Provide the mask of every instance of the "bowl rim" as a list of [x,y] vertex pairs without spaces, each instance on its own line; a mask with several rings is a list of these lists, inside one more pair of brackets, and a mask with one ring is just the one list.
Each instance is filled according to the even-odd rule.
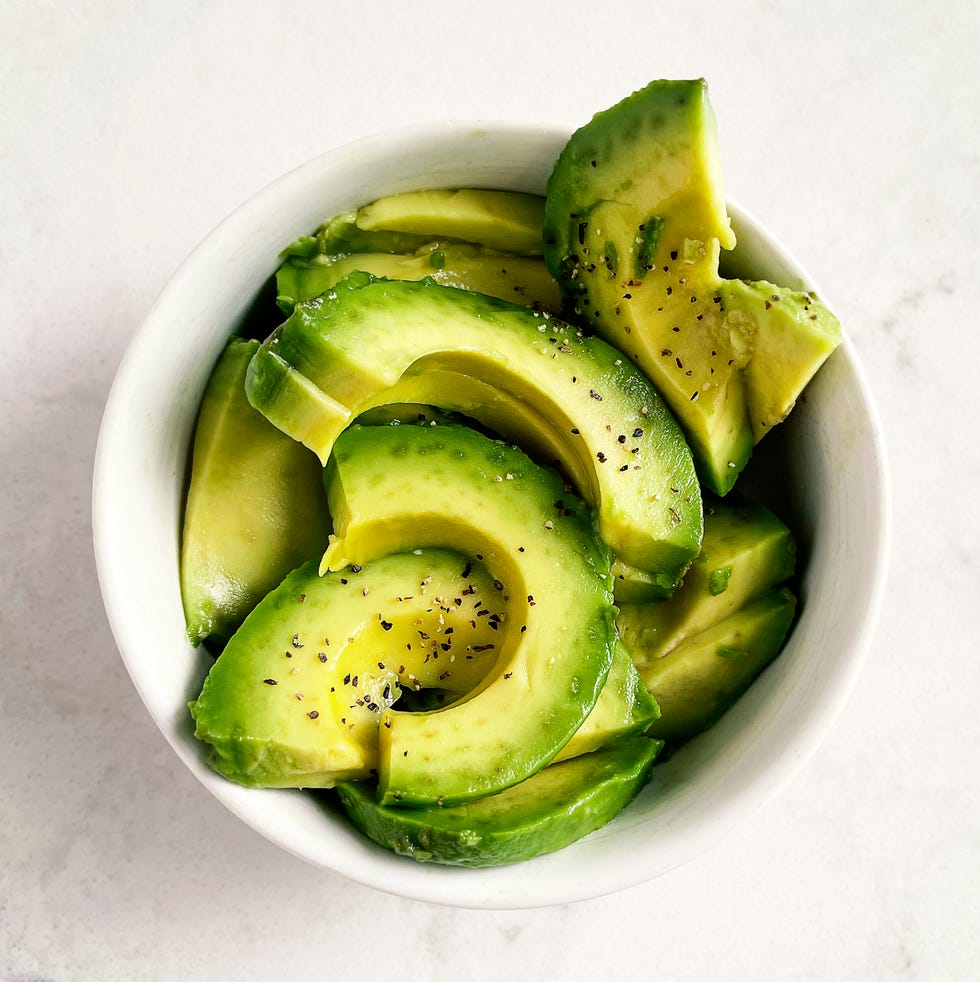
[[[151,353],[153,338],[169,329],[171,306],[179,307],[181,289],[199,267],[223,253],[245,225],[269,208],[269,202],[287,186],[298,185],[342,154],[391,154],[409,143],[423,143],[482,131],[497,139],[531,139],[543,146],[550,142],[560,149],[573,129],[512,121],[475,119],[408,124],[348,142],[304,162],[255,192],[209,232],[175,269],[128,344],[108,393],[96,448],[92,490],[92,522],[97,574],[110,627],[124,664],[140,696],[164,737],[196,777],[231,811],[271,841],[304,860],[353,881],[398,896],[452,906],[486,909],[523,909],[590,899],[633,887],[693,859],[763,808],[811,757],[843,709],[868,654],[884,595],[891,536],[891,495],[883,431],[870,386],[845,328],[842,344],[832,357],[848,361],[865,412],[874,455],[870,468],[878,487],[877,525],[869,530],[873,572],[848,658],[798,728],[793,745],[776,754],[765,769],[764,780],[753,780],[729,794],[722,808],[676,836],[673,860],[656,864],[627,856],[600,869],[590,865],[587,878],[563,879],[559,890],[544,876],[521,875],[539,860],[488,871],[461,870],[401,859],[403,871],[392,879],[390,862],[365,862],[373,844],[362,851],[338,852],[329,863],[314,858],[267,819],[258,819],[248,794],[266,793],[233,785],[209,771],[172,722],[155,710],[147,693],[147,667],[131,655],[139,641],[127,599],[130,586],[114,540],[113,460],[132,408],[127,397]],[[726,198],[733,223],[759,237],[814,290],[817,285],[781,241],[750,213]],[[490,876],[506,882],[515,876],[523,881],[520,891],[494,888]]]

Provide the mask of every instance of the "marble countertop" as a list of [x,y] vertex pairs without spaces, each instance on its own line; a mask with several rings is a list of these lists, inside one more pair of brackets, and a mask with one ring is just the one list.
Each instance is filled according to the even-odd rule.
[[[980,480],[976,417],[980,131],[980,16],[972,1],[805,5],[749,0],[665,9],[646,3],[548,5],[499,0],[494,4],[175,2],[153,5],[101,0],[79,6],[9,0],[0,8],[0,256],[3,552],[0,574],[0,978],[7,980],[386,978],[399,971],[424,979],[568,978],[949,980],[974,977],[980,953],[980,662],[965,614],[980,601],[980,536],[972,501]],[[881,621],[863,672],[837,725],[800,774],[767,808],[705,856],[650,883],[598,900],[522,913],[455,910],[381,894],[307,866],[266,842],[205,793],[156,731],[119,660],[101,604],[91,547],[90,482],[101,409],[125,347],[170,273],[196,242],[241,201],[284,171],[329,148],[406,121],[481,117],[577,124],[654,77],[707,77],[720,122],[726,189],[790,246],[839,311],[870,379],[889,442],[894,499],[894,553]]]

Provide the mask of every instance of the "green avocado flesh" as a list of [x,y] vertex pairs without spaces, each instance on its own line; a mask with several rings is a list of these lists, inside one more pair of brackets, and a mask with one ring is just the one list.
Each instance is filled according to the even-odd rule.
[[755,443],[790,411],[803,387],[842,339],[837,319],[812,293],[785,290],[771,284],[723,280],[718,271],[720,250],[735,247],[722,191],[716,124],[703,81],[654,81],[575,132],[557,162],[547,188],[543,254],[576,316],[634,360],[653,381],[687,433],[704,484],[718,495],[728,493],[750,456]]
[[617,619],[618,631],[649,691],[653,694],[661,708],[661,717],[646,731],[650,734],[673,741],[689,738],[712,724],[779,651],[794,615],[795,601],[788,589],[775,589],[793,575],[796,555],[795,542],[786,525],[759,503],[724,501],[707,507],[702,551],[685,576],[683,584],[668,600],[650,604],[621,604]]
[[379,716],[406,691],[438,688],[460,697],[478,685],[496,662],[497,627],[507,620],[509,607],[484,566],[454,552],[436,549],[381,557],[364,567],[319,575],[317,560],[295,570],[260,602],[214,663],[198,699],[191,706],[197,737],[210,745],[209,764],[239,784],[270,787],[332,787],[339,779],[366,778],[377,770]]
[[357,211],[356,224],[362,230],[407,233],[432,236],[449,236],[514,254],[541,255],[545,202],[540,196],[506,191],[471,189],[450,190],[439,189],[410,192],[381,198]]
[[181,588],[189,639],[223,646],[190,710],[210,767],[246,787],[330,789],[354,825],[377,843],[416,861],[471,867],[507,865],[562,848],[610,821],[640,792],[662,747],[672,750],[714,724],[779,653],[793,624],[796,546],[788,528],[762,505],[730,493],[759,440],[790,413],[801,392],[842,338],[837,320],[812,292],[722,275],[746,275],[750,251],[737,251],[724,200],[716,126],[704,81],[655,81],[574,132],[555,165],[545,198],[502,190],[423,190],[387,196],[332,218],[283,249],[275,290],[285,321],[263,342],[231,339],[212,375],[199,413],[181,545]]
[[593,709],[579,728],[554,758],[555,762],[572,758],[604,747],[623,737],[645,732],[661,715],[660,707],[646,687],[626,647],[617,640],[613,644],[612,659],[608,675]]
[[614,580],[614,592],[617,603],[647,603],[667,598],[673,593],[681,580],[669,575],[659,574],[635,568],[618,557],[614,559],[611,569]]
[[546,310],[557,313],[561,307],[560,291],[540,257],[488,255],[466,246],[432,245],[420,254],[358,253],[342,256],[318,256],[312,259],[288,259],[277,272],[278,303],[285,312],[291,312],[297,303],[317,296],[333,287],[352,272],[363,271],[378,277],[401,280],[418,280],[428,277],[443,285],[473,291],[506,300],[538,310]]
[[701,551],[686,574],[682,585],[668,601],[650,604],[621,604],[617,620],[618,631],[636,659],[646,663],[661,657],[686,639],[717,623],[756,595],[788,580],[794,572],[796,549],[794,540],[786,525],[761,504],[748,501],[737,503],[725,501],[706,508],[704,537]]
[[[506,633],[507,607],[484,565],[450,551],[433,549],[384,557],[357,570],[319,574],[316,563],[305,564],[268,595],[219,657],[192,709],[198,738],[209,744],[209,764],[230,779],[250,787],[331,787],[341,778],[365,779],[377,773],[379,716],[386,707],[436,692],[448,704],[472,691],[493,667],[502,635]],[[617,643],[606,682],[589,716],[555,759],[567,759],[643,731],[659,717],[659,708],[643,683],[625,648]]]
[[[309,260],[318,256],[331,257],[352,253],[395,253],[411,254],[432,244],[434,236],[360,229],[356,223],[357,211],[350,211],[336,216],[323,223],[313,235],[304,235],[284,249],[281,255],[286,259],[296,258]],[[437,240],[441,243],[463,245],[460,241],[439,235]]]
[[231,339],[212,374],[204,396],[196,427],[191,478],[184,515],[181,557],[181,590],[188,636],[195,644],[208,637],[224,641],[235,631],[252,608],[297,565],[323,552],[330,529],[319,461],[305,448],[288,438],[251,407],[245,396],[245,372],[259,342]]
[[303,236],[284,251],[284,260],[276,275],[278,305],[289,314],[297,303],[327,291],[352,272],[361,271],[389,279],[417,280],[428,277],[443,285],[474,291],[540,310],[560,311],[562,295],[540,256],[545,199],[536,195],[475,189],[417,191],[382,198],[358,210],[332,218],[312,236]]
[[470,803],[444,807],[398,808],[379,804],[371,784],[345,783],[338,788],[342,804],[353,824],[377,843],[418,861],[473,867],[497,866],[518,862],[565,847],[607,823],[635,797],[649,779],[650,768],[663,742],[645,737],[634,737],[582,757],[550,765],[516,786]]
[[685,740],[708,728],[722,716],[781,649],[794,616],[796,600],[787,588],[764,592],[727,617],[673,649],[663,657],[646,662],[640,669],[642,679],[661,705],[662,715],[647,731],[649,735],[673,742]]
[[437,712],[402,713],[393,708],[382,713],[379,753],[379,792],[383,803],[425,804],[459,802],[492,793],[519,782],[552,760],[584,722],[597,700],[610,667],[616,640],[608,550],[595,536],[590,512],[554,472],[531,462],[521,451],[464,427],[351,427],[338,439],[325,479],[335,532],[321,568],[340,569],[349,564],[367,564],[377,556],[447,543],[488,566],[502,600],[509,605],[505,632],[501,630],[493,671],[462,699]]
[[325,463],[338,436],[356,414],[388,402],[419,402],[467,414],[547,462],[555,462],[598,513],[599,533],[619,557],[634,567],[677,579],[699,550],[702,530],[701,498],[692,458],[680,429],[647,379],[612,347],[546,315],[478,294],[440,286],[432,281],[401,282],[377,280],[356,273],[325,294],[300,305],[263,345],[248,367],[247,394],[253,405],[290,436],[312,448]]

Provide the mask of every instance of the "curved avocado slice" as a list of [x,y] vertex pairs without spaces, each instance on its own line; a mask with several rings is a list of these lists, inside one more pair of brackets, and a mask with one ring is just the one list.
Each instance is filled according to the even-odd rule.
[[544,199],[537,195],[506,191],[475,189],[436,189],[410,192],[383,197],[359,209],[356,216],[356,225],[363,230],[407,233],[434,236],[449,236],[515,254],[540,255],[542,250],[542,228],[544,216]]
[[[335,216],[322,224],[313,235],[304,235],[289,245],[281,254],[284,258],[312,259],[317,256],[334,256],[351,253],[412,253],[431,244],[433,235],[417,235],[409,233],[365,230],[358,227],[356,221],[357,211],[349,211]],[[447,244],[458,240],[446,239]]]
[[657,386],[685,429],[706,485],[720,495],[730,490],[758,440],[789,413],[800,391],[842,339],[837,319],[812,293],[782,289],[771,284],[724,280],[718,272],[720,250],[735,247],[722,191],[716,124],[703,81],[654,81],[575,132],[557,161],[548,185],[544,237],[545,260],[578,317],[637,362]]
[[460,696],[477,686],[496,662],[497,627],[507,619],[508,606],[484,566],[454,552],[436,549],[379,558],[367,565],[319,576],[317,562],[308,563],[293,572],[256,607],[213,665],[198,699],[190,705],[198,738],[210,745],[209,764],[232,780],[252,787],[330,787],[339,779],[367,778],[377,766],[379,717],[403,692],[437,687]]
[[379,277],[402,280],[418,280],[428,277],[443,285],[474,291],[536,309],[559,312],[562,304],[559,288],[541,258],[511,255],[487,254],[474,247],[436,244],[418,254],[360,253],[338,256],[317,256],[311,259],[289,257],[280,267],[276,275],[278,305],[288,314],[298,302],[310,299],[330,289],[351,273],[361,271]]
[[319,298],[298,305],[290,318],[265,342],[248,367],[248,399],[276,425],[327,460],[335,440],[354,415],[383,402],[422,402],[465,413],[510,439],[536,434],[575,482],[578,490],[597,509],[600,535],[620,558],[638,568],[678,578],[699,549],[702,530],[701,497],[691,455],[680,429],[645,376],[612,347],[546,315],[478,294],[440,286],[429,280],[417,282],[381,281],[356,273]]
[[377,843],[418,861],[470,867],[498,866],[518,862],[565,847],[610,821],[634,798],[648,780],[652,764],[663,743],[646,737],[635,737],[573,760],[553,764],[508,790],[462,805],[413,808],[389,807],[378,803],[372,785],[346,782],[337,787],[341,801],[352,823]]
[[349,563],[366,564],[380,555],[447,544],[487,564],[503,602],[509,603],[507,630],[500,633],[495,666],[479,686],[447,708],[436,712],[402,713],[390,708],[382,713],[379,749],[379,793],[383,803],[423,804],[460,802],[499,791],[523,780],[551,761],[579,728],[595,704],[610,667],[615,636],[609,550],[596,538],[590,512],[553,471],[534,464],[518,449],[463,427],[351,427],[338,438],[325,478],[336,531],[321,568],[340,569]]
[[195,435],[191,477],[184,517],[181,553],[181,589],[188,635],[195,644],[208,637],[223,641],[231,636],[259,600],[297,565],[323,552],[330,530],[320,464],[314,455],[279,431],[249,404],[245,395],[245,372],[260,343],[234,338],[226,346],[212,374],[201,405]]
[[[611,666],[598,700],[586,720],[555,758],[561,760],[592,751],[624,736],[642,732],[661,715],[659,707],[640,677],[626,647],[618,640],[614,646]],[[468,424],[424,405],[392,405],[370,410],[357,419],[361,425],[395,425]],[[438,708],[452,701],[452,693],[431,690],[418,696],[419,701],[428,701],[424,708]],[[616,569],[618,561],[614,561],[612,571]]]
[[[555,762],[586,754],[611,744],[624,737],[644,733],[661,715],[660,707],[645,685],[625,646],[618,642],[614,647],[610,669],[597,701],[585,721],[554,758]],[[403,690],[398,706],[399,711],[435,710],[446,707],[458,698],[458,694],[439,688],[417,688],[412,690]]]

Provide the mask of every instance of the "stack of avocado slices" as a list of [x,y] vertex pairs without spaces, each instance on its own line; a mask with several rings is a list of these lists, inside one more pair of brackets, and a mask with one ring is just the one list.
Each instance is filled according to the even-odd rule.
[[762,505],[731,492],[757,441],[788,414],[800,391],[840,339],[838,323],[814,295],[720,277],[719,254],[734,245],[721,191],[715,131],[703,82],[654,82],[576,132],[556,164],[546,196],[470,189],[425,190],[383,198],[330,220],[286,249],[275,282],[283,322],[261,341],[231,338],[214,371],[200,410],[184,524],[180,577],[189,637],[217,655],[191,711],[211,767],[243,786],[328,789],[356,827],[385,847],[420,861],[478,867],[516,862],[566,846],[614,818],[648,783],[656,760],[713,724],[778,653],[793,622],[795,545],[788,527]]

